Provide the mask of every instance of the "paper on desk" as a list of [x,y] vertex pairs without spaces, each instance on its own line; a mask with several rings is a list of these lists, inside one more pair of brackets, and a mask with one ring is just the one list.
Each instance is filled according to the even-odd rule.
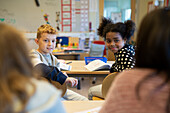
[[92,61],[87,65],[84,67],[86,68],[90,71],[96,71],[102,69],[108,69],[109,70],[111,66],[111,64],[109,64],[97,59],[98,60],[94,60]]
[[71,70],[72,66],[68,65],[64,63],[60,62],[60,66],[61,70],[67,70],[67,71]]
[[98,113],[101,108],[101,105],[100,107],[92,108],[94,109],[84,110],[86,111],[74,112],[77,113]]

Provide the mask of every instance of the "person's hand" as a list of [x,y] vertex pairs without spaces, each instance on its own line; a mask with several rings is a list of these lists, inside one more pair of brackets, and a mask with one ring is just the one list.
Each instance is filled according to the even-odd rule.
[[66,84],[69,84],[70,82],[71,86],[72,87],[77,86],[78,82],[78,80],[72,77],[67,77],[66,82]]

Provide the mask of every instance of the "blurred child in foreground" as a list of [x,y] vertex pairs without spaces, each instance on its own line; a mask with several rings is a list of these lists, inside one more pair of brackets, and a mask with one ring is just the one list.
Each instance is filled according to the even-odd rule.
[[1,51],[0,60],[0,109],[0,113],[21,113],[27,112],[36,113],[40,112],[47,113],[53,112],[61,113],[65,113],[65,109],[64,109],[60,99],[61,93],[61,92],[51,85],[49,83],[35,79],[34,76],[33,71],[32,73],[33,67],[31,61],[29,57],[28,52],[26,45],[26,43],[22,35],[15,29],[7,25],[0,23],[0,53]]
[[101,113],[170,113],[170,7],[166,8],[158,9],[153,11],[144,17],[138,32],[137,39],[137,45],[135,59],[136,57],[136,66],[134,69],[125,71],[121,73],[117,76],[110,89],[107,95],[105,103],[100,112]]

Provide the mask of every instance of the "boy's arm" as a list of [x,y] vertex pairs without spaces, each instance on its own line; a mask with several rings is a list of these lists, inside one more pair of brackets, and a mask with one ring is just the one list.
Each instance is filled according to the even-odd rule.
[[35,66],[38,64],[43,63],[40,57],[40,56],[36,51],[36,49],[35,51],[34,49],[30,51],[30,55],[31,61],[34,67]]
[[[46,65],[43,61],[43,57],[40,53],[35,50],[31,50],[30,52],[30,56],[34,67],[34,69],[33,69],[35,73],[36,74],[40,76],[42,76],[46,78],[50,81],[51,80],[59,82],[61,85],[66,81],[67,77],[67,76],[63,74],[63,73],[58,70],[58,68],[54,66],[50,66]],[[58,63],[58,65],[56,66],[59,66],[59,64],[58,62],[56,58],[55,60],[57,61],[54,62]],[[53,57],[55,58],[54,55]]]
[[57,71],[59,70],[55,67],[53,66],[47,66],[47,65],[43,63],[40,63],[36,65],[36,67],[35,65],[33,69],[34,73],[40,76],[42,76],[48,79],[49,80],[51,80],[59,82],[61,85],[66,81],[67,77],[68,76],[64,75],[61,71]]

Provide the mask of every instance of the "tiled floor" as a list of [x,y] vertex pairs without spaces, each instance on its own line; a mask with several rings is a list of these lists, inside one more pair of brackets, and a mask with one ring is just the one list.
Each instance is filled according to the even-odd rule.
[[76,92],[86,97],[88,97],[88,89],[93,86],[100,84],[101,84],[104,78],[105,77],[100,77],[96,78],[96,82],[97,83],[93,84],[92,85],[93,77],[84,77],[84,80],[81,80],[81,89],[79,90],[76,88],[68,87],[68,89],[72,89],[71,90]]

